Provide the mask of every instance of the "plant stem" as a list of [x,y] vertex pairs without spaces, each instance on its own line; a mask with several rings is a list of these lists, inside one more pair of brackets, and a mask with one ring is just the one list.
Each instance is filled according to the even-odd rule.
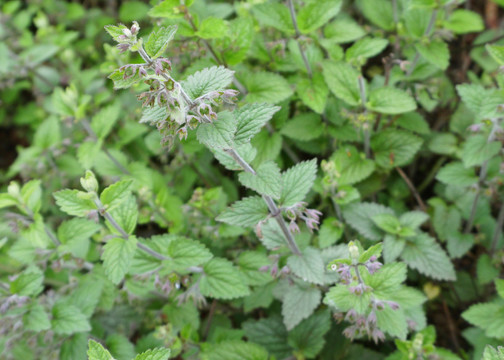
[[427,208],[420,195],[416,189],[414,184],[413,183],[402,169],[398,167],[396,167],[396,171],[398,172],[405,182],[410,190],[413,194],[422,211],[427,212]]
[[[370,158],[371,157],[370,148],[370,132],[369,125],[366,120],[363,127],[364,137],[364,146],[366,158]],[[364,114],[367,114],[366,104],[367,102],[365,86],[364,79],[362,75],[359,75],[358,80],[359,87],[361,100],[363,108],[364,108]]]
[[[264,195],[263,194],[263,198],[267,205],[271,215],[274,217],[281,229],[285,236],[287,244],[289,248],[293,253],[297,255],[302,255],[296,243],[292,234],[288,228],[283,217],[281,212],[274,201],[270,196]],[[237,153],[235,149],[229,149],[225,151],[242,167],[244,171],[248,172],[254,175],[257,175],[254,169]]]
[[[434,26],[437,17],[438,11],[438,9],[434,9],[433,11],[427,27],[424,33],[424,36],[429,36]],[[417,50],[413,61],[408,69],[407,73],[406,71],[406,76],[409,77],[411,75],[415,68],[420,58],[420,54]]]
[[497,220],[497,223],[493,233],[491,246],[490,251],[490,256],[493,256],[497,246],[497,243],[501,235],[502,229],[504,225],[504,201],[502,201],[500,209]]
[[292,22],[295,32],[295,36],[296,34],[295,40],[297,44],[302,58],[307,71],[309,77],[312,78],[313,74],[311,67],[306,54],[303,49],[299,39],[301,35],[297,22],[297,20],[294,5],[292,0],[287,0],[287,4],[289,9]]

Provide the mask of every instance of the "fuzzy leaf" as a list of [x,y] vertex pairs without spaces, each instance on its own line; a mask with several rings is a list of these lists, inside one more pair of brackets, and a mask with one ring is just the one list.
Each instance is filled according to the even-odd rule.
[[243,80],[248,92],[246,99],[247,103],[264,102],[272,104],[276,104],[286,99],[292,95],[293,91],[290,85],[285,78],[278,74],[267,72],[255,72],[250,74],[245,78]]
[[294,30],[288,8],[284,4],[278,3],[273,3],[269,2],[256,5],[253,9],[253,12],[258,21],[266,26],[270,26],[275,28],[287,34],[291,34],[294,33]]
[[288,287],[288,290],[285,294],[282,305],[282,314],[284,323],[288,331],[290,331],[304,319],[308,317],[312,314],[319,304],[321,299],[321,292],[316,288],[309,287],[305,288],[295,285]]
[[350,205],[344,209],[343,213],[344,217],[348,224],[360,233],[364,237],[371,240],[381,240],[383,236],[383,232],[375,224],[372,220],[373,217],[380,214],[388,214],[392,215],[394,214],[393,210],[382,205],[374,203],[356,203]]
[[215,258],[204,265],[204,275],[201,276],[199,287],[202,295],[213,298],[220,299],[232,299],[246,296],[250,293],[249,289],[245,284],[243,276],[238,269],[233,266],[232,263],[225,259],[221,258]]
[[91,211],[96,209],[96,205],[90,200],[86,198],[87,193],[81,191],[75,190],[66,189],[54,193],[53,195],[56,200],[56,204],[60,207],[60,209],[70,215],[81,217],[85,217]]
[[269,317],[261,319],[257,321],[248,321],[243,324],[243,329],[246,335],[249,340],[262,346],[278,359],[284,359],[290,356],[292,352],[292,348],[287,343],[287,332],[280,317],[274,315]]
[[303,34],[311,33],[328,22],[333,17],[337,15],[341,8],[342,0],[318,0],[307,4],[297,13],[297,18],[299,29]]
[[211,149],[230,149],[234,148],[234,137],[237,127],[236,121],[232,113],[228,112],[221,112],[218,116],[218,120],[212,123],[202,124],[198,127],[197,133],[197,137],[199,141]]
[[294,117],[292,120],[290,120],[282,127],[281,134],[290,138],[294,140],[304,141],[308,141],[313,140],[320,137],[324,132],[324,127],[320,116],[316,114],[312,113],[305,113]]
[[117,207],[124,201],[128,198],[131,193],[131,187],[133,183],[133,180],[123,180],[115,183],[109,186],[103,190],[100,196],[101,202],[105,205],[107,210],[109,211]]
[[366,106],[371,110],[386,114],[397,114],[410,112],[416,109],[416,104],[414,100],[410,95],[403,91],[392,87],[381,87],[371,92],[369,96],[369,101]]
[[114,360],[114,359],[108,350],[107,350],[99,343],[91,339],[90,338],[88,345],[88,349],[87,353],[88,357],[88,360]]
[[308,247],[303,251],[301,255],[292,255],[288,258],[287,263],[292,272],[298,276],[305,281],[316,284],[323,284],[324,280],[324,262],[321,255],[320,251],[316,249]]
[[329,90],[321,73],[314,73],[312,79],[303,79],[298,82],[296,87],[296,91],[302,102],[318,114],[322,114],[325,108],[329,91]]
[[259,345],[242,341],[235,340],[231,341],[224,341],[217,344],[213,345],[205,351],[205,359],[212,360],[268,360],[269,356],[267,351]]
[[280,107],[264,103],[248,104],[237,110],[235,110],[234,114],[237,123],[237,127],[234,142],[239,145],[249,142],[253,136],[257,134],[261,129],[272,117],[276,112],[280,110]]
[[120,113],[120,107],[118,102],[103,108],[97,113],[93,117],[91,123],[91,127],[99,139],[104,139],[110,132],[112,128],[117,121],[119,117]]
[[378,133],[371,139],[371,146],[375,154],[376,163],[381,167],[387,169],[404,166],[411,162],[420,148],[423,141],[421,138],[406,131],[389,129]]
[[169,43],[173,38],[177,30],[177,25],[171,25],[167,27],[162,27],[157,30],[152,31],[148,39],[145,44],[145,50],[149,56],[153,59],[155,59],[163,55],[164,52],[168,46]]
[[171,352],[171,350],[167,348],[157,348],[153,349],[150,349],[142,353],[137,355],[134,359],[135,360],[168,360]]
[[442,167],[436,176],[436,179],[443,183],[448,185],[465,186],[469,186],[474,184],[478,182],[478,178],[475,174],[473,168],[467,168],[460,162],[452,162]]
[[315,180],[317,171],[316,159],[313,160],[301,162],[285,171],[282,175],[282,190],[280,202],[283,207],[289,207],[299,202],[304,200],[307,194],[310,190]]
[[262,198],[257,196],[252,197],[248,197],[236,202],[219,215],[216,219],[218,221],[224,222],[228,224],[246,227],[251,227],[255,225],[260,221],[265,219],[269,213],[267,206]]
[[185,80],[180,83],[187,93],[193,100],[212,91],[220,91],[224,90],[229,86],[233,79],[234,72],[222,66],[215,66],[203,69],[190,76]]
[[131,237],[127,240],[120,238],[114,238],[110,240],[105,244],[103,253],[101,258],[104,262],[103,265],[105,269],[105,273],[110,280],[115,284],[117,284],[122,280],[129,269],[135,253],[137,240],[133,237]]
[[462,150],[461,157],[465,167],[471,167],[477,165],[479,166],[497,154],[498,154],[501,149],[502,145],[499,141],[488,142],[486,137],[482,135],[475,135],[468,138],[464,145]]
[[81,311],[80,309],[73,305],[62,302],[57,302],[54,306],[52,310],[52,329],[56,334],[63,335],[69,335],[77,332],[81,332],[90,331],[91,327],[86,317]]
[[433,40],[426,44],[419,43],[415,46],[417,50],[424,59],[435,66],[442,70],[446,70],[449,64],[450,57],[450,53],[447,45],[444,41],[440,40]]
[[502,338],[502,334],[504,334],[504,306],[497,303],[481,303],[472,306],[462,314],[462,317],[470,323],[481,328],[485,331],[485,335],[489,337]]
[[346,63],[342,62],[323,62],[323,76],[329,88],[336,97],[344,101],[349,105],[356,106],[361,103],[360,92],[358,82],[359,73],[353,67]]
[[315,358],[317,354],[321,351],[325,343],[324,337],[331,327],[330,316],[329,311],[323,310],[316,313],[307,319],[304,320],[289,333],[288,338],[288,344],[292,346],[296,351],[301,353],[306,358]]

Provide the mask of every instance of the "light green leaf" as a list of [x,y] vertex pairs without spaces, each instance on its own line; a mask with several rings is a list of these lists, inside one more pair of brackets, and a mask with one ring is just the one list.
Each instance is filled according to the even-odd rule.
[[202,295],[213,298],[220,299],[232,299],[246,296],[250,293],[249,289],[245,283],[244,278],[240,271],[232,265],[232,263],[225,259],[221,258],[214,258],[204,265],[204,273],[200,280],[199,287]]
[[296,116],[291,120],[286,123],[282,128],[280,133],[294,140],[304,141],[308,141],[313,140],[320,137],[324,132],[324,127],[322,123],[321,118],[319,115],[312,113],[305,113]]
[[500,66],[504,66],[504,46],[495,45],[487,44],[486,49],[491,56]]
[[466,141],[462,149],[461,157],[465,167],[471,167],[476,165],[480,166],[481,165],[500,152],[502,145],[499,141],[488,142],[487,137],[479,134],[469,137]]
[[234,72],[222,66],[215,66],[203,69],[190,76],[185,80],[180,83],[187,93],[193,100],[201,96],[214,91],[221,91],[226,89],[232,81],[233,79]]
[[451,30],[456,34],[462,34],[474,32],[479,32],[484,30],[484,23],[481,17],[478,13],[471,11],[463,9],[455,9],[451,14],[447,21],[445,21],[443,25],[445,29]]
[[35,305],[30,306],[29,311],[23,315],[23,324],[25,329],[36,332],[40,332],[45,330],[49,330],[51,326],[51,323],[48,315],[43,306],[37,304],[33,304]]
[[423,141],[421,138],[408,132],[400,130],[387,129],[376,134],[371,140],[371,147],[375,154],[376,163],[381,167],[386,169],[390,169],[394,167],[400,167],[406,165],[411,162],[420,148]]
[[366,158],[364,153],[360,153],[354,146],[341,146],[331,157],[331,159],[335,165],[337,185],[355,184],[365,179],[371,175],[375,169],[375,165],[373,161]]
[[114,359],[108,350],[105,349],[102,345],[95,341],[91,339],[90,339],[88,343],[88,347],[89,347],[87,352],[88,358],[88,360],[114,360]]
[[316,284],[323,284],[324,280],[324,262],[321,255],[320,250],[309,247],[303,250],[301,255],[291,255],[287,260],[287,264],[293,273],[298,276],[305,281]]
[[246,279],[249,286],[259,286],[264,285],[273,280],[273,279],[269,272],[259,271],[262,266],[267,266],[271,265],[271,262],[266,255],[258,252],[252,251],[245,251],[240,254],[238,261],[238,265],[243,274]]
[[237,129],[237,123],[232,113],[226,111],[219,113],[217,122],[201,124],[197,130],[197,137],[200,142],[211,149],[230,149],[234,148],[234,135]]
[[384,307],[386,308],[381,311],[376,312],[377,318],[377,322],[378,328],[394,337],[405,340],[408,332],[408,325],[403,309],[393,310],[388,307]]
[[167,27],[162,27],[157,30],[152,31],[149,36],[148,40],[146,41],[144,46],[147,53],[153,60],[163,55],[164,52],[168,46],[169,43],[173,38],[177,30],[177,25],[171,25]]
[[296,91],[298,95],[302,102],[318,114],[322,114],[325,108],[329,91],[327,86],[321,73],[315,73],[311,79],[302,79],[297,83],[296,87]]
[[93,117],[91,123],[91,127],[94,132],[99,139],[104,139],[110,132],[114,125],[117,121],[119,117],[120,113],[120,106],[118,102],[116,102],[111,105],[104,107],[97,113]]
[[20,193],[21,200],[24,205],[30,210],[34,213],[38,213],[42,204],[41,201],[42,192],[41,185],[41,180],[30,180],[22,186]]
[[342,237],[344,228],[344,224],[340,223],[336,218],[332,217],[327,217],[329,218],[324,219],[321,225],[319,233],[319,247],[324,248],[328,247],[334,244]]
[[56,117],[51,117],[46,119],[42,124],[38,125],[33,141],[33,144],[37,147],[41,149],[47,149],[53,146],[57,146],[61,141],[61,136],[60,123]]
[[105,205],[107,210],[109,211],[117,207],[124,201],[128,198],[131,193],[131,187],[133,183],[133,180],[123,180],[115,183],[109,186],[103,190],[100,196],[101,202]]
[[243,79],[244,84],[248,91],[246,99],[247,103],[264,102],[272,104],[276,104],[286,99],[292,95],[293,91],[290,85],[285,78],[278,74],[267,72],[256,72],[250,73]]
[[[151,17],[158,17],[172,19],[180,18],[184,16],[184,12],[180,8],[181,5],[180,0],[164,0],[152,8],[148,13]],[[187,7],[190,6],[191,2],[186,1],[185,3]]]
[[461,316],[470,323],[481,328],[485,331],[485,335],[489,337],[502,338],[502,334],[504,334],[504,306],[497,303],[481,303],[472,306],[466,311]]
[[[129,195],[122,203],[119,207],[112,209],[109,213],[127,234],[132,234],[134,231],[137,224],[138,212],[138,207],[134,195]],[[112,231],[117,233],[117,230],[107,221],[107,225]]]
[[473,168],[467,168],[460,162],[452,162],[442,167],[436,176],[436,179],[443,183],[448,185],[465,186],[469,186],[474,184],[478,182],[478,177],[476,176]]
[[382,213],[384,214],[378,214],[371,217],[372,221],[381,229],[386,232],[392,234],[398,234],[401,229],[401,225],[399,221],[395,215],[386,213]]
[[341,8],[342,0],[320,0],[308,3],[298,11],[297,18],[299,29],[301,33],[306,34],[313,32],[328,22],[333,17],[337,15]]
[[234,340],[232,341],[228,340],[211,346],[204,353],[205,357],[203,358],[210,360],[268,360],[269,357],[267,351],[259,345],[242,341]]
[[107,336],[105,344],[108,349],[113,356],[119,360],[127,360],[132,359],[135,355],[135,347],[124,334],[116,333],[111,335]]
[[200,25],[199,29],[195,34],[199,37],[204,39],[208,39],[221,38],[226,36],[229,30],[229,26],[225,20],[211,16],[204,19]]
[[129,77],[125,72],[129,70],[123,69],[124,70],[117,69],[107,77],[114,82],[114,90],[122,89],[126,89],[142,81],[143,79],[139,72],[136,72]]
[[167,348],[154,348],[156,349],[151,349],[137,355],[134,359],[135,360],[168,360],[171,352],[171,350]]
[[440,40],[433,40],[426,44],[421,43],[417,43],[415,47],[422,57],[430,63],[442,70],[446,70],[449,64],[450,56],[448,45],[444,41]]
[[17,295],[22,296],[35,296],[39,294],[44,289],[43,282],[44,278],[43,274],[41,270],[35,267],[29,267],[15,278],[10,284],[10,292]]
[[371,240],[381,240],[383,236],[383,232],[378,228],[372,220],[372,217],[381,214],[394,214],[393,210],[382,205],[374,203],[364,203],[359,203],[351,204],[343,210],[344,217],[348,224],[360,233],[364,237]]
[[[231,170],[244,170],[229,153],[222,149],[217,149],[214,153],[215,157],[226,169]],[[235,150],[240,156],[243,160],[249,164],[254,160],[257,154],[257,149],[249,143],[244,144],[235,146]]]
[[62,244],[59,248],[65,251],[69,251],[73,256],[84,258],[89,247],[89,238],[101,229],[101,226],[93,221],[81,218],[75,218],[64,222],[58,227],[57,236],[59,240]]
[[180,271],[184,268],[199,265],[205,263],[210,260],[213,256],[209,250],[201,243],[195,240],[177,237],[172,237],[167,248],[167,255],[172,259],[170,264]]
[[366,106],[370,110],[386,114],[397,114],[410,112],[416,109],[416,104],[414,99],[410,95],[403,91],[392,87],[381,87],[372,91],[369,96],[369,100]]
[[137,241],[133,236],[126,240],[118,237],[110,240],[105,244],[103,253],[101,257],[102,258],[106,276],[115,284],[117,284],[122,280],[129,269],[135,253]]
[[293,329],[288,335],[288,344],[293,347],[296,351],[300,352],[306,358],[314,358],[322,349],[325,343],[324,335],[328,332],[331,326],[329,310],[322,310],[317,312],[309,318],[304,320]]
[[54,306],[52,310],[52,331],[59,335],[68,335],[79,332],[83,332],[90,331],[91,327],[86,317],[81,311],[80,309],[73,305],[62,302],[57,302]]
[[366,37],[355,42],[351,47],[347,49],[345,56],[347,61],[351,61],[353,58],[358,60],[361,58],[367,59],[375,56],[382,52],[388,45],[388,41],[385,39]]
[[497,111],[499,106],[503,101],[502,95],[495,89],[487,89],[479,84],[462,84],[456,86],[457,91],[465,105],[472,111],[474,116],[479,120],[492,118],[500,116]]
[[77,151],[77,158],[82,168],[86,169],[90,169],[94,168],[95,160],[98,155],[103,144],[103,140],[101,139],[95,141],[86,141],[81,143]]
[[274,315],[255,321],[247,321],[242,326],[249,341],[256,343],[262,346],[278,359],[284,359],[290,356],[292,352],[292,348],[287,343],[287,332],[279,316]]
[[496,348],[495,348],[490,345],[486,345],[484,351],[482,360],[504,360],[504,347],[500,346]]
[[336,97],[344,101],[349,105],[356,106],[361,103],[360,92],[358,82],[359,73],[349,64],[342,62],[327,62],[329,61],[323,63],[323,76],[329,88]]
[[85,217],[91,211],[96,209],[96,205],[90,200],[85,197],[87,197],[87,193],[81,191],[75,190],[66,189],[53,193],[54,198],[56,199],[56,203],[60,208],[63,211],[70,215],[81,217]]
[[158,122],[166,120],[168,115],[167,112],[167,108],[163,106],[162,107],[156,104],[153,106],[148,106],[144,107],[142,112],[142,116],[139,122],[142,123],[148,123],[152,125],[156,125]]
[[294,30],[288,8],[284,4],[267,2],[257,5],[253,8],[253,13],[260,23],[266,26],[270,26],[275,28],[287,34],[293,34]]
[[354,41],[366,35],[366,31],[352,18],[344,14],[340,14],[335,20],[330,22],[328,25],[324,27],[324,33],[325,37],[329,39],[333,43],[346,43]]
[[395,26],[392,4],[389,0],[361,0],[359,4],[363,13],[366,18],[379,27],[385,30],[390,31],[394,30]]
[[440,245],[433,238],[426,234],[421,234],[412,241],[408,241],[401,255],[402,259],[408,264],[408,266],[417,270],[421,273],[434,279],[452,281],[456,280],[456,274],[452,263]]
[[307,194],[313,185],[316,177],[317,170],[316,159],[313,160],[301,162],[290,168],[282,174],[282,192],[280,202],[282,207],[289,207],[299,202],[304,200]]
[[238,145],[248,143],[272,117],[276,112],[280,110],[280,107],[264,103],[248,104],[239,109],[235,110],[233,114],[236,118],[237,126],[234,142]]
[[267,217],[269,213],[267,206],[262,198],[257,196],[252,197],[248,197],[236,202],[230,207],[220,214],[216,219],[218,221],[224,222],[228,224],[246,227],[251,227]]
[[413,229],[416,229],[425,222],[429,219],[429,215],[421,211],[411,211],[403,214],[399,217],[399,221],[401,226],[407,226]]
[[295,284],[289,287],[283,299],[282,308],[282,312],[283,320],[287,330],[291,330],[303,320],[307,318],[312,314],[319,304],[321,299],[321,292],[317,288],[311,287],[301,287]]

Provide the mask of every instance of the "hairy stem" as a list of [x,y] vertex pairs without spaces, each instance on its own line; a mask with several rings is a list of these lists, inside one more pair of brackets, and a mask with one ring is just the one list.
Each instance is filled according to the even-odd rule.
[[[369,125],[366,120],[363,127],[364,137],[364,146],[366,158],[370,158],[371,157],[370,148],[370,132]],[[364,109],[364,114],[367,114],[366,104],[367,102],[365,86],[364,79],[362,75],[361,74],[358,78],[358,82],[359,86],[360,94],[362,105]]]
[[301,35],[297,22],[296,14],[293,2],[292,0],[287,0],[287,3],[289,10],[293,26],[295,31],[296,37],[295,39],[305,66],[309,77],[312,78],[313,74],[311,67],[306,54],[299,40],[299,38]]
[[[281,212],[274,201],[270,196],[264,195],[263,194],[263,198],[267,205],[271,215],[274,217],[281,229],[285,236],[287,244],[289,248],[293,253],[297,255],[302,255],[296,243],[292,234],[286,224]],[[243,169],[243,170],[252,174],[256,175],[255,170],[233,149],[228,149],[227,152]]]
[[420,195],[415,187],[413,183],[402,169],[398,167],[396,167],[396,171],[398,172],[405,182],[410,190],[413,194],[422,211],[427,212],[427,208]]

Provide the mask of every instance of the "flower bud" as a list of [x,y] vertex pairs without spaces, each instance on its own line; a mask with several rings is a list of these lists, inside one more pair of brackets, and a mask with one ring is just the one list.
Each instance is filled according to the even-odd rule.
[[360,255],[359,253],[359,249],[355,244],[354,242],[350,242],[348,246],[348,248],[350,256],[353,260],[357,260],[358,259]]
[[14,181],[11,181],[7,189],[8,194],[16,198],[20,196],[20,187],[18,183]]
[[81,184],[84,189],[89,192],[97,192],[98,190],[98,183],[95,176],[93,172],[89,170],[87,170],[85,174],[85,177],[81,178],[80,179]]

